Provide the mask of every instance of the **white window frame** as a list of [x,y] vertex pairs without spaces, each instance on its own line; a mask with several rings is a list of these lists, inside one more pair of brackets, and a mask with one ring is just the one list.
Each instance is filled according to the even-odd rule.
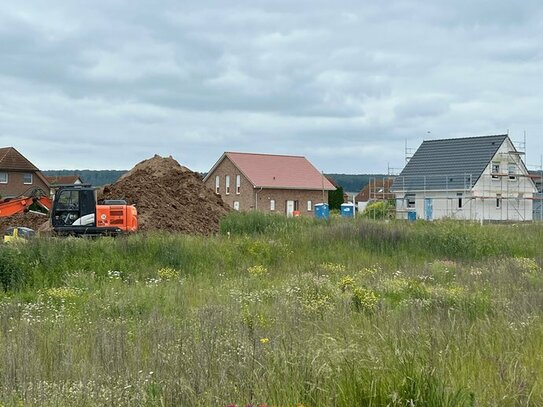
[[414,194],[406,194],[405,201],[406,199],[406,208],[411,209],[417,208],[416,207],[416,195]]
[[242,176],[238,175],[236,177],[236,194],[239,195],[240,195],[241,191],[241,177]]
[[508,179],[511,181],[516,181],[517,179],[517,165],[514,163],[509,163],[508,166]]
[[493,161],[491,164],[491,170],[492,178],[495,179],[499,179],[500,170],[501,164],[500,162]]
[[275,211],[276,207],[276,203],[274,199],[271,199],[270,202],[270,211]]
[[[9,181],[9,174],[6,172],[0,172],[0,184],[7,184]],[[1,176],[5,175],[4,176],[4,177]]]
[[218,174],[215,178],[215,192],[216,194],[220,194],[220,177]]
[[312,211],[312,202],[313,201],[309,200],[307,202],[307,211],[310,212]]
[[234,211],[235,210],[239,211],[240,209],[240,203],[239,201],[234,201],[233,204]]
[[228,195],[230,194],[230,177],[231,176],[227,175],[225,177],[225,194]]
[[502,195],[500,194],[496,194],[496,209],[501,209],[502,207]]
[[462,210],[463,208],[463,193],[457,193],[457,208],[458,210]]
[[[31,173],[23,173],[23,184],[26,185],[32,185],[33,183],[33,174]],[[30,182],[26,182],[25,179],[26,176],[30,176]]]

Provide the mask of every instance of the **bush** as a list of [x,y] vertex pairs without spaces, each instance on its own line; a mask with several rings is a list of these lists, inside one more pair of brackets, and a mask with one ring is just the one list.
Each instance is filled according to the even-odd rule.
[[388,201],[375,201],[377,202],[372,202],[368,204],[362,214],[363,218],[376,219],[390,219],[394,217],[394,208],[395,208],[394,204]]

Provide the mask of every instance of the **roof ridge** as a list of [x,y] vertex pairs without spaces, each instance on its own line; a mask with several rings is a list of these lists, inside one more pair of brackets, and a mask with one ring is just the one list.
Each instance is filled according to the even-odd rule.
[[299,155],[280,154],[262,153],[239,152],[233,151],[227,151],[223,154],[232,154],[251,155],[270,156],[282,157],[301,158],[306,158],[305,156]]
[[435,139],[423,140],[423,142],[436,142],[443,141],[460,140],[475,139],[479,139],[495,137],[509,137],[509,135],[507,134],[495,134],[493,135],[482,135],[476,136],[456,137],[445,138]]

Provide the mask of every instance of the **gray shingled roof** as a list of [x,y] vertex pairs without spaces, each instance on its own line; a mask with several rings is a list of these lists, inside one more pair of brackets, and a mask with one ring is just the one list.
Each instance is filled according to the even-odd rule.
[[392,187],[392,191],[443,190],[463,190],[472,188],[508,136],[504,135],[485,136],[450,139],[432,140],[424,141],[396,179]]

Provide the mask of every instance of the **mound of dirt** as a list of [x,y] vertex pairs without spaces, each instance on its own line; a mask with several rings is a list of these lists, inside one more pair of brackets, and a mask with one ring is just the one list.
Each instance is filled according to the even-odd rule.
[[48,217],[46,216],[29,212],[27,213],[21,213],[4,218],[0,218],[0,238],[5,235],[6,231],[9,227],[25,227],[30,228],[36,231],[43,230],[44,224],[48,224]]
[[220,219],[227,214],[230,210],[214,192],[205,186],[198,174],[181,165],[171,157],[166,158],[156,155],[152,158],[141,162],[123,176],[115,183],[104,187],[99,193],[99,199],[124,199],[130,204],[134,204],[138,211],[139,231],[166,231],[190,234],[208,235],[218,232]]

